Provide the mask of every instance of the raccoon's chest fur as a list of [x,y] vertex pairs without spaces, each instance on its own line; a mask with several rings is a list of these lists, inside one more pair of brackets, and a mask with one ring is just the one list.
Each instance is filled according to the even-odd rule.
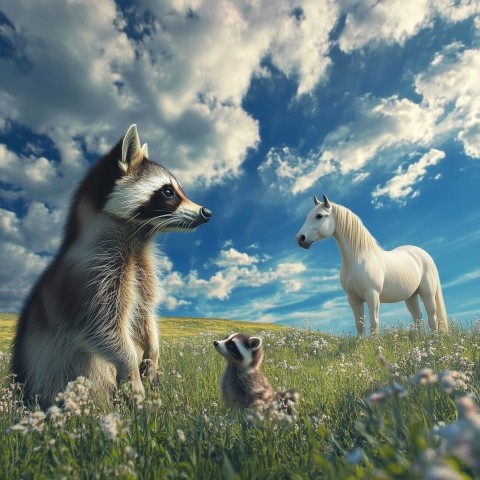
[[151,242],[146,243],[136,237],[134,229],[119,228],[115,221],[104,215],[99,215],[95,222],[101,225],[94,224],[72,244],[62,259],[64,278],[60,280],[66,290],[71,290],[69,309],[73,307],[72,316],[80,326],[86,327],[90,324],[101,324],[103,328],[123,326],[130,331],[146,312],[153,312],[159,299],[159,285],[155,270],[155,259]]
[[223,398],[226,404],[233,407],[247,408],[271,402],[274,398],[274,393],[266,377],[259,370],[241,368],[236,365],[229,363],[223,372],[220,384]]

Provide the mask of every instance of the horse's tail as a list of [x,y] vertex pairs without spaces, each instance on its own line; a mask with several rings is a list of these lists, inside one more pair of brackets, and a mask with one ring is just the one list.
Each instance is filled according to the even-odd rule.
[[435,295],[436,308],[436,312],[438,325],[438,332],[448,332],[448,322],[446,309],[444,301],[443,296],[440,280],[438,279],[437,287]]

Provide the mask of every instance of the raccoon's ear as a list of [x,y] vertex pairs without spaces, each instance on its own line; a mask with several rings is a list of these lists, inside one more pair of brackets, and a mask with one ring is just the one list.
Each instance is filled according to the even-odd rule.
[[136,124],[132,124],[129,128],[124,137],[122,144],[122,153],[121,158],[119,161],[119,168],[125,173],[133,171],[142,161],[144,157],[143,149],[142,149],[138,133]]
[[257,350],[262,344],[262,339],[258,337],[252,337],[249,339],[249,343],[252,349],[253,350]]

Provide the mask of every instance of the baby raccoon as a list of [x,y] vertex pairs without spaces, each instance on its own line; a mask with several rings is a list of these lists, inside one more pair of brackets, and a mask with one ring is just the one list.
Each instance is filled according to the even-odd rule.
[[265,376],[259,371],[264,355],[261,338],[247,335],[240,333],[236,333],[221,341],[214,341],[214,347],[227,361],[227,365],[222,375],[220,383],[223,399],[228,406],[245,409],[250,408],[256,408],[260,409],[272,405],[279,410],[291,415],[295,414],[299,396],[298,392],[292,389],[275,392]]

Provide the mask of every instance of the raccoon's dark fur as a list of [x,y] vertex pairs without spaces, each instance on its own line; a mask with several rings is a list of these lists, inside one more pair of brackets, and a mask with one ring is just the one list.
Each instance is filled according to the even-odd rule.
[[42,408],[48,406],[69,382],[80,376],[88,377],[100,391],[110,392],[120,381],[130,380],[134,392],[144,395],[139,366],[150,381],[155,381],[158,356],[158,335],[155,312],[160,292],[155,269],[153,234],[157,232],[190,230],[208,221],[211,215],[210,211],[193,203],[186,197],[180,184],[168,170],[149,159],[147,145],[141,146],[136,125],[132,125],[122,139],[94,165],[79,186],[72,200],[63,242],[56,256],[33,288],[21,313],[13,345],[12,370],[18,382],[23,383],[26,400],[37,397]]
[[220,381],[221,390],[223,399],[228,406],[246,409],[250,408],[259,409],[274,405],[276,409],[293,416],[296,412],[296,406],[299,400],[299,393],[293,389],[275,392],[265,376],[259,371],[264,355],[261,338],[240,333],[235,333],[223,340],[214,342],[215,349],[228,361]]

